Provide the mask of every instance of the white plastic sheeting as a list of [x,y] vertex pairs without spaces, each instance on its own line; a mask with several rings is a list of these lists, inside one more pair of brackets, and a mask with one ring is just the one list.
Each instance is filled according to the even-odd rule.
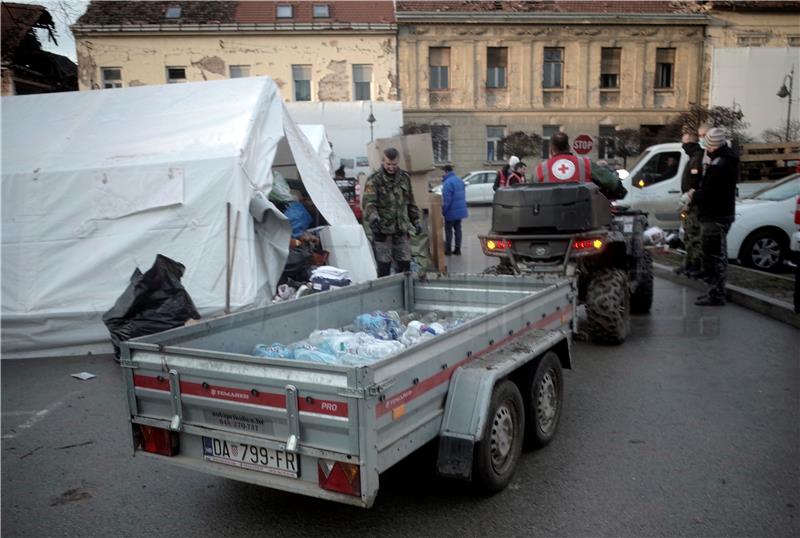
[[221,312],[225,303],[226,233],[226,202],[240,215],[230,296],[233,310],[255,305],[270,299],[286,258],[290,228],[282,215],[273,213],[257,229],[248,211],[253,195],[271,189],[271,168],[279,143],[287,143],[309,193],[330,225],[351,227],[357,223],[315,149],[288,116],[273,81],[264,77],[197,83],[2,98],[2,351],[4,357],[61,355],[111,350],[101,316],[124,290],[135,267],[147,270],[159,252],[187,266],[183,283],[203,315]]

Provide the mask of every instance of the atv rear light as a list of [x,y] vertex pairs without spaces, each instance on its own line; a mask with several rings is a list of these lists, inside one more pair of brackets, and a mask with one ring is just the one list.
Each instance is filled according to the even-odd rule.
[[145,425],[134,424],[134,436],[137,446],[146,452],[158,454],[171,457],[177,455],[179,451],[179,437],[177,433],[169,430]]
[[486,241],[486,246],[488,250],[493,251],[507,250],[511,248],[512,244],[511,240],[501,240],[503,239],[493,240],[491,239]]
[[578,239],[573,242],[572,247],[573,251],[580,251],[599,250],[603,248],[603,244],[602,240],[598,239]]
[[321,459],[318,462],[318,483],[321,488],[328,490],[355,496],[361,496],[360,471],[359,465],[322,459]]

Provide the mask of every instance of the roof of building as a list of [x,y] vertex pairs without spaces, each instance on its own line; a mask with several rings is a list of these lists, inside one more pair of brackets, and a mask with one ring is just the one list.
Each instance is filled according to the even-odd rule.
[[[295,0],[271,1],[158,1],[153,2],[94,0],[89,5],[86,12],[77,22],[77,26],[86,25],[156,24],[162,25],[203,24],[226,24],[327,23],[391,23],[395,22],[393,2],[384,0],[371,2],[332,0],[313,2]],[[292,17],[277,18],[277,5],[292,5]],[[329,5],[329,17],[313,17],[314,5]]]
[[2,36],[1,44],[3,60],[7,60],[18,48],[32,28],[43,28],[51,30],[55,27],[50,13],[42,6],[33,4],[3,3],[0,12],[0,32]]

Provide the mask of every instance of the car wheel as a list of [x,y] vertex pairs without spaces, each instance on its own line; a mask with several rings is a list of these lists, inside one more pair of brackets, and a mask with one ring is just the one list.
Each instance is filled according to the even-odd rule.
[[741,249],[739,258],[742,264],[749,267],[765,271],[775,271],[782,267],[783,262],[786,258],[786,254],[788,243],[787,239],[778,232],[771,230],[763,230],[754,233],[745,241]]

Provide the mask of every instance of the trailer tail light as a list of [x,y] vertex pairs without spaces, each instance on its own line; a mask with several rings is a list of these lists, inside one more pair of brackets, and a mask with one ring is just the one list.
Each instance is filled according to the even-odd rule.
[[318,462],[318,483],[321,488],[328,490],[355,496],[361,496],[360,471],[359,465],[335,461],[320,459]]
[[573,241],[572,248],[573,252],[583,253],[593,251],[598,251],[602,249],[604,245],[603,241],[599,239],[590,239],[577,239]]
[[800,196],[798,196],[797,199],[796,207],[794,217],[794,221],[796,225],[800,226]]
[[486,241],[486,246],[489,251],[502,251],[511,249],[512,245],[511,240],[501,240],[503,239],[493,240],[491,239]]
[[177,455],[179,451],[179,437],[177,433],[166,429],[143,425],[138,424],[134,424],[134,436],[137,446],[146,452],[158,454],[171,457]]

